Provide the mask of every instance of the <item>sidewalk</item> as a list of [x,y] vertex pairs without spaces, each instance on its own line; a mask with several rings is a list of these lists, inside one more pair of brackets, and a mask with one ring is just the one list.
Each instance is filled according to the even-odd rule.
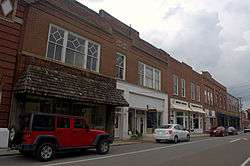
[[16,150],[4,149],[0,149],[0,156],[5,156],[18,155],[19,153],[20,152]]

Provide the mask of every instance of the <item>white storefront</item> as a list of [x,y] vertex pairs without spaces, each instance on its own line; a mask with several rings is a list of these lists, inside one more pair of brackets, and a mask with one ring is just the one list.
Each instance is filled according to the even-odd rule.
[[215,122],[216,124],[215,120],[216,116],[215,111],[209,110],[210,109],[205,109],[205,130],[208,131],[213,127],[215,127]]
[[195,133],[202,133],[203,131],[203,122],[205,111],[204,113],[202,105],[195,104],[193,103],[189,103],[185,101],[172,98],[170,100],[170,111],[171,123],[176,123],[181,125]]
[[131,134],[136,131],[137,132],[144,134],[152,132],[152,126],[147,126],[152,123],[149,118],[151,114],[155,116],[158,124],[153,125],[165,124],[169,123],[168,122],[168,98],[167,94],[156,91],[151,89],[145,88],[121,81],[117,80],[117,89],[118,89],[123,91],[124,97],[129,104],[129,107],[121,108],[117,108],[115,119],[115,138],[125,139],[129,138],[129,134]]

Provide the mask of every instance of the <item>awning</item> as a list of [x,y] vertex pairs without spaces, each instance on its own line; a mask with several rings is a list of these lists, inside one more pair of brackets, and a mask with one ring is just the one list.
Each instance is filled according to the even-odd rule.
[[188,105],[188,102],[186,102],[179,100],[171,98],[170,101],[171,105],[170,103],[170,108],[173,109],[181,110],[188,111],[192,111]]
[[101,104],[117,106],[129,106],[128,102],[123,98],[121,91],[116,89],[116,80],[114,79],[98,75],[91,74],[79,75],[74,75],[64,72],[50,69],[43,67],[29,65],[25,73],[20,77],[14,89],[16,94],[26,94],[43,96],[59,98],[85,102]]
[[159,112],[163,112],[164,110],[165,105],[164,104],[164,100],[157,98],[152,97],[143,95],[130,92],[128,101],[131,108],[133,108],[145,110],[154,110]]
[[202,106],[197,104],[190,103],[190,107],[193,112],[202,113],[200,114],[205,114],[205,111],[204,111]]

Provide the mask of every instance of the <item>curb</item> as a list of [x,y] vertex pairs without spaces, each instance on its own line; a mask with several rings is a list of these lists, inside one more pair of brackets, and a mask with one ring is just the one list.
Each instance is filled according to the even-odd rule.
[[111,146],[121,146],[125,145],[138,144],[143,143],[143,141],[140,141],[136,142],[127,142],[115,144],[111,144]]
[[12,152],[6,151],[8,152],[0,152],[0,157],[9,156],[22,155],[18,152]]

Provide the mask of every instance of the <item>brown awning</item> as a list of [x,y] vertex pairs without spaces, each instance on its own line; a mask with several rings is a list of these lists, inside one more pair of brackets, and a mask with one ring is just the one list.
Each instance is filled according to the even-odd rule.
[[102,77],[98,76],[94,79],[82,76],[69,74],[64,72],[50,69],[43,67],[34,66],[30,65],[27,69],[25,73],[20,77],[15,87],[15,94],[27,94],[43,96],[53,97],[73,100],[78,101],[94,103],[117,106],[129,106],[128,102],[123,98],[121,91],[116,89],[116,80],[106,77]]

